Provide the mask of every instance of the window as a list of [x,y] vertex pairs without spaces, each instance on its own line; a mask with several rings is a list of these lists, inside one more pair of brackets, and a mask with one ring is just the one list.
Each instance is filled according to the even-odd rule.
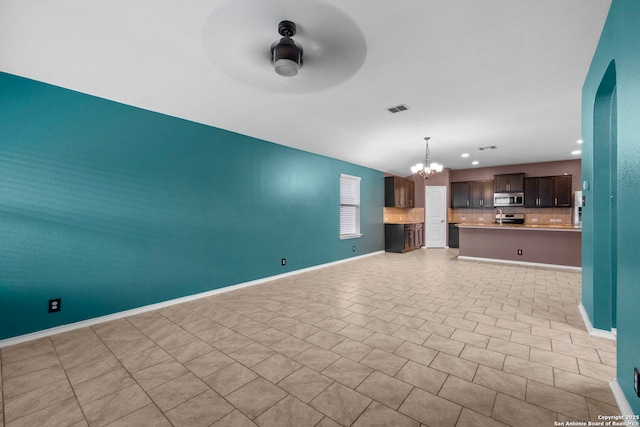
[[340,239],[347,239],[360,237],[360,177],[341,174],[340,177]]

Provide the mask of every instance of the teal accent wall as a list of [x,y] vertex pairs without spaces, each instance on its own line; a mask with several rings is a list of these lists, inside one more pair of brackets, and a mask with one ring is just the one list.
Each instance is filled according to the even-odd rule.
[[584,190],[586,204],[583,210],[583,304],[595,328],[603,329],[617,327],[617,379],[633,411],[640,415],[640,399],[635,394],[633,384],[633,367],[640,367],[640,253],[638,247],[640,236],[637,215],[640,210],[640,142],[640,44],[640,3],[636,0],[613,0],[607,20],[583,87],[582,123],[583,139],[582,179],[588,183],[589,189]]
[[[128,106],[8,74],[0,73],[0,340],[188,295],[383,250],[384,244],[382,211],[384,187],[382,172],[184,120]],[[339,240],[339,174],[361,176],[361,239]],[[62,298],[61,312],[48,314],[48,299]],[[287,258],[287,266],[281,266],[281,258]]]

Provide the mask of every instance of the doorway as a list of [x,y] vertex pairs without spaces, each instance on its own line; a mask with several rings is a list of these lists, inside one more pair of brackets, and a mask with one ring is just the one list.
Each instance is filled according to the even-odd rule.
[[446,248],[447,206],[447,186],[425,186],[425,237],[424,241],[427,248]]
[[594,106],[593,153],[593,164],[599,167],[594,170],[593,203],[593,223],[594,249],[593,253],[594,295],[594,327],[605,330],[616,329],[617,295],[617,134],[617,122],[616,71],[615,62],[611,61],[604,75],[597,91]]

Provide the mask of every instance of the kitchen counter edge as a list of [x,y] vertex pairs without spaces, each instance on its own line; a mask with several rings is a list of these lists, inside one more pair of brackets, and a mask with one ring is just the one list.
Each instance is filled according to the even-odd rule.
[[572,225],[553,225],[547,224],[543,225],[529,224],[507,224],[485,223],[459,223],[456,225],[460,228],[500,229],[507,230],[530,230],[555,231],[582,232],[582,228]]
[[424,221],[395,221],[391,222],[384,222],[384,224],[395,225],[405,225],[420,224],[424,224]]

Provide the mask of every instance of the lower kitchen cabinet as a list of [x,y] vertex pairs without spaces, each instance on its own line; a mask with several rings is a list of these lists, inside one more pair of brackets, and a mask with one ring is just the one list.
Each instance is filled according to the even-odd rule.
[[422,247],[424,243],[423,240],[424,236],[423,231],[424,227],[424,223],[419,223],[415,224],[385,224],[385,251],[389,252],[404,253]]

